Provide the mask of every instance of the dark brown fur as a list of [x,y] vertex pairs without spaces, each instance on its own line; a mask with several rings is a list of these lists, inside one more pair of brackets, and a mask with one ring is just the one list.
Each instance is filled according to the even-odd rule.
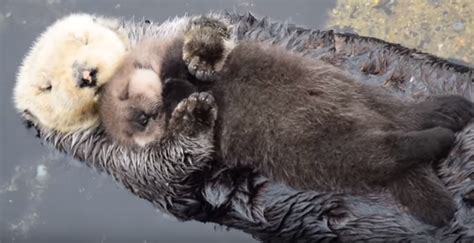
[[[472,104],[458,96],[435,97],[419,104],[406,104],[391,96],[382,89],[357,83],[349,78],[338,69],[322,62],[307,59],[279,48],[243,42],[233,49],[228,56],[219,54],[219,50],[227,50],[222,40],[202,42],[200,35],[206,37],[207,31],[198,29],[185,44],[185,59],[189,65],[189,70],[204,81],[216,80],[209,88],[215,95],[219,109],[219,115],[216,137],[219,159],[229,165],[245,165],[258,168],[265,175],[300,189],[334,190],[361,193],[387,189],[417,217],[431,224],[440,225],[447,222],[452,217],[455,210],[454,202],[446,189],[435,175],[430,163],[444,156],[452,144],[455,132],[462,128],[472,117]],[[163,60],[157,55],[162,64],[176,63],[176,56],[182,51],[172,47]],[[224,61],[223,70],[216,70],[217,65]],[[140,101],[130,100],[127,105],[131,106]],[[207,49],[211,55],[205,56]]]
[[[382,90],[357,84],[342,74],[339,70],[320,62],[304,59],[275,48],[268,48],[248,43],[237,46],[229,56],[222,72],[217,75],[215,84],[212,88],[219,108],[218,131],[218,145],[222,161],[231,164],[254,164],[266,175],[300,189],[339,190],[358,192],[366,192],[384,188],[391,190],[396,197],[416,215],[428,222],[435,224],[445,223],[452,217],[455,210],[451,197],[434,173],[429,162],[436,160],[446,154],[454,139],[453,132],[443,127],[418,125],[417,111],[396,101],[378,101],[377,94],[387,99],[393,99],[381,94]],[[418,127],[409,127],[412,122]]]
[[211,19],[203,18],[194,22],[185,38],[183,58],[188,65],[189,71],[202,79],[215,81],[211,89],[216,98],[219,109],[217,132],[217,145],[221,161],[231,165],[248,165],[258,167],[265,175],[300,189],[336,190],[351,191],[356,193],[387,189],[398,199],[400,203],[421,220],[436,225],[447,223],[453,216],[456,208],[451,196],[434,172],[431,163],[446,155],[454,140],[454,134],[467,124],[473,115],[472,103],[459,96],[446,96],[434,97],[421,103],[404,103],[380,87],[364,85],[351,79],[339,69],[320,61],[308,59],[276,47],[243,41],[222,56],[214,53],[229,47],[227,36],[221,34],[224,24],[216,23]]

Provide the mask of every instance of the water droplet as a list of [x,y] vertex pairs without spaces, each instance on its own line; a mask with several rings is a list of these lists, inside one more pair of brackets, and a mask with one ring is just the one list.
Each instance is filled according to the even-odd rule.
[[43,182],[47,179],[48,175],[47,167],[45,165],[41,164],[37,166],[36,177],[36,178],[38,181]]

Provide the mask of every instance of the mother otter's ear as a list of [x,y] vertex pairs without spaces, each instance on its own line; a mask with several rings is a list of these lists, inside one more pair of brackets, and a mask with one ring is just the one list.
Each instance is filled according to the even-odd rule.
[[72,14],[58,20],[46,29],[37,39],[23,61],[18,73],[14,93],[14,102],[17,109],[26,120],[33,118],[35,123],[49,129],[65,132],[69,132],[88,128],[98,124],[97,104],[100,87],[107,82],[115,71],[127,51],[129,44],[125,33],[120,32],[120,22],[115,19],[109,19],[87,14]]

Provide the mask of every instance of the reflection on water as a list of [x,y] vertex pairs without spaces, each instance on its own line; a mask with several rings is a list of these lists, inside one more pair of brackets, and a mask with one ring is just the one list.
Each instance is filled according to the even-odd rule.
[[[38,166],[19,165],[15,167],[13,175],[7,183],[3,184],[0,188],[0,194],[11,205],[16,205],[19,200],[27,200],[27,205],[23,209],[21,214],[16,218],[5,222],[8,231],[10,231],[16,235],[20,235],[24,236],[27,235],[31,228],[37,224],[39,216],[38,207],[42,202],[44,193],[47,189],[49,176],[47,167],[48,161],[41,161]],[[23,194],[24,198],[20,199],[14,195],[16,193]]]
[[311,0],[290,1],[284,0],[203,0],[199,1],[151,0],[126,1],[106,0],[101,1],[87,0],[0,0],[0,78],[1,82],[0,95],[0,199],[0,242],[69,242],[73,239],[87,242],[253,242],[249,236],[235,231],[215,230],[213,225],[190,222],[183,223],[158,212],[146,201],[136,198],[120,187],[110,179],[41,145],[22,125],[12,106],[11,95],[17,68],[35,37],[56,19],[70,12],[79,12],[97,13],[110,16],[141,17],[162,21],[170,16],[205,13],[210,10],[228,9],[242,12],[251,11],[257,15],[267,15],[279,20],[287,20],[313,28],[335,27],[385,39],[421,49],[445,57],[458,59],[474,64],[472,20],[474,12],[472,1],[414,0],[410,1],[378,0],[373,1],[341,0],[336,3],[332,0],[315,1]]

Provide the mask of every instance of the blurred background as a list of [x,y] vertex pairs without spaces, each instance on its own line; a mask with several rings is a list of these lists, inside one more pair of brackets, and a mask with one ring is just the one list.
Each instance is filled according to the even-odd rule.
[[242,13],[250,11],[257,16],[268,16],[275,20],[288,21],[311,28],[332,29],[376,37],[428,52],[468,66],[474,62],[473,36],[474,3],[470,0],[402,0],[247,0],[99,0],[0,0],[0,189],[0,243],[13,242],[113,242],[254,242],[251,237],[239,232],[212,225],[193,222],[180,222],[159,212],[149,203],[135,197],[109,178],[43,145],[21,123],[21,119],[15,112],[11,98],[17,69],[23,57],[36,37],[49,25],[57,19],[71,12],[82,12],[129,18],[145,18],[160,22],[170,17],[192,14],[202,14],[212,10],[236,10]]

